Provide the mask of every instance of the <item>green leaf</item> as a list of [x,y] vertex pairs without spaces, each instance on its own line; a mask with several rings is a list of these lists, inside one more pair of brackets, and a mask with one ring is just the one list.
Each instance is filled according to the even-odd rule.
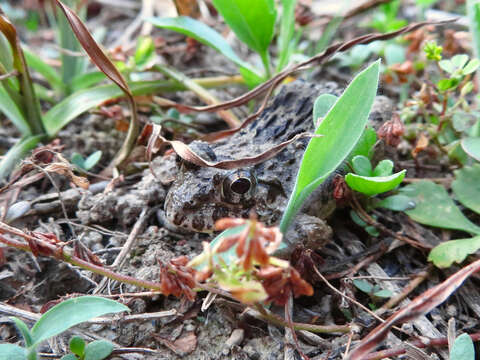
[[480,247],[480,235],[472,238],[455,240],[445,242],[439,245],[432,249],[427,259],[435,264],[434,265],[440,268],[444,268],[449,267],[455,262],[459,264],[463,262],[467,256],[476,252]]
[[93,153],[85,159],[84,164],[84,169],[88,171],[89,170],[95,166],[101,158],[102,152],[101,150],[97,150],[97,151]]
[[453,73],[455,70],[455,68],[451,60],[442,60],[438,62],[438,64],[440,67],[440,68],[449,73]]
[[456,197],[463,205],[480,215],[480,164],[476,164],[471,167],[465,167],[459,170],[455,170],[455,179],[452,183],[452,189]]
[[104,340],[97,340],[88,344],[85,349],[85,360],[102,360],[108,357],[112,352],[114,348],[113,344],[108,341]]
[[441,91],[445,91],[451,89],[453,89],[458,85],[459,81],[459,80],[455,78],[450,78],[452,79],[441,79],[437,84],[438,89]]
[[371,159],[373,152],[373,148],[377,141],[377,137],[376,132],[373,128],[367,127],[358,141],[353,150],[348,156],[346,160],[351,162],[355,156],[360,155],[366,156],[367,158]]
[[103,80],[107,79],[106,75],[100,71],[91,71],[93,72],[83,73],[78,75],[72,78],[70,86],[74,92],[85,89],[97,84]]
[[23,348],[13,344],[0,344],[0,360],[26,360],[27,358],[27,353],[26,349]]
[[469,58],[469,56],[465,54],[458,54],[451,58],[451,62],[456,69],[462,69],[465,65],[467,62]]
[[76,152],[72,154],[71,159],[71,163],[76,166],[80,169],[85,170],[85,161],[82,155]]
[[46,63],[39,57],[33,53],[28,50],[24,48],[24,53],[27,65],[35,70],[43,76],[54,90],[61,94],[62,94],[66,91],[66,87],[56,69]]
[[470,137],[468,138],[463,138],[461,141],[461,145],[464,151],[471,157],[478,161],[480,161],[480,137]]
[[469,22],[470,33],[472,34],[473,39],[472,43],[474,51],[476,57],[480,57],[480,4],[475,0],[467,0],[466,5],[467,15]]
[[33,343],[32,335],[30,330],[27,325],[21,319],[14,317],[9,318],[13,321],[20,332],[25,341],[26,347],[30,347]]
[[467,75],[472,73],[477,70],[480,65],[480,61],[477,59],[473,59],[468,62],[468,63],[463,69],[462,71],[463,75]]
[[371,293],[373,289],[373,285],[372,285],[367,281],[358,279],[354,279],[353,282],[354,286],[358,288],[361,291],[365,293],[369,294]]
[[73,354],[67,354],[63,356],[62,356],[60,360],[78,360],[78,358]]
[[280,228],[284,234],[302,205],[308,197],[333,171],[339,167],[352,150],[364,131],[377,90],[380,65],[380,61],[376,61],[356,76],[320,124],[314,133],[325,135],[320,138],[312,138],[304,154],[297,177],[295,186],[281,221]]
[[406,58],[406,48],[403,46],[398,44],[392,43],[391,44],[387,44],[384,51],[385,55],[386,64],[389,66],[395,64],[400,64],[405,62]]
[[399,172],[388,176],[367,177],[358,175],[352,173],[348,173],[345,177],[345,181],[350,188],[356,191],[364,194],[370,196],[386,192],[392,190],[396,187],[402,182],[404,177],[406,173],[406,169]]
[[480,227],[474,224],[464,216],[449,196],[446,190],[441,186],[429,181],[420,181],[406,186],[400,190],[400,193],[409,197],[416,203],[416,208],[405,211],[407,215],[417,222],[427,225],[440,228],[462,230],[474,234],[480,234]]
[[464,333],[457,337],[455,340],[450,353],[450,360],[475,360],[475,351],[473,342],[471,338],[468,334]]
[[84,355],[86,343],[85,342],[80,336],[74,336],[70,339],[69,346],[69,347],[72,352],[80,357]]
[[129,311],[129,308],[122,304],[112,300],[100,297],[90,296],[83,296],[64,301],[56,305],[45,313],[36,323],[31,330],[34,345],[38,344],[47,339],[63,332],[73,326],[91,319],[100,316],[110,313]]
[[225,21],[234,32],[238,38],[253,50],[260,54],[265,54],[273,37],[276,17],[276,12],[275,5],[273,0],[212,0],[213,4],[222,16]]
[[388,298],[392,297],[393,294],[392,291],[391,291],[387,289],[382,289],[378,291],[376,291],[372,294],[376,297],[383,298]]
[[155,46],[152,37],[139,36],[137,40],[137,45],[136,50],[134,56],[135,65],[142,69],[150,64],[155,57]]
[[30,136],[21,140],[8,150],[8,151],[0,162],[0,180],[7,176],[14,168],[17,163],[31,150],[36,147],[37,144],[45,138],[41,134],[36,136]]
[[0,83],[0,110],[15,126],[21,133],[24,136],[30,135],[31,133],[30,127],[28,123],[25,119],[22,113],[15,102],[8,94],[4,88]]
[[372,175],[372,167],[370,161],[367,157],[362,155],[358,155],[353,158],[352,161],[353,171],[354,169],[355,173],[361,176],[368,176]]
[[277,67],[277,71],[281,70],[287,65],[293,49],[292,48],[291,43],[293,36],[295,28],[295,6],[297,2],[296,0],[282,0],[282,11],[280,25],[280,32],[277,40],[277,44],[279,56]]
[[240,67],[240,71],[244,77],[247,76],[251,78],[262,78],[255,69],[251,67],[248,63],[241,60],[222,36],[212,28],[198,21],[186,16],[180,16],[175,18],[150,18],[146,20],[158,27],[169,29],[183,34],[196,40],[214,49],[229,59]]
[[408,197],[404,195],[393,195],[382,200],[377,203],[378,206],[395,211],[404,211],[415,207],[415,202],[413,201]]
[[373,176],[388,176],[392,174],[393,169],[394,165],[392,161],[387,159],[379,162],[375,168],[373,172]]
[[313,110],[313,120],[315,129],[319,125],[319,121],[325,116],[335,103],[338,99],[338,97],[334,95],[330,94],[322,94],[315,100]]

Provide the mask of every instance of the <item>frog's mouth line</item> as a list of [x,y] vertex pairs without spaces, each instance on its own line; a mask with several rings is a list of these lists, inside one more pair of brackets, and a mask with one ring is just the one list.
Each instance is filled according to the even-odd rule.
[[168,221],[175,226],[195,232],[210,233],[214,232],[214,223],[221,218],[228,217],[247,217],[251,209],[251,208],[244,208],[242,205],[225,203],[224,202],[200,204],[196,206],[190,204],[187,210],[184,206],[176,206],[174,201],[175,195],[169,193],[165,201],[165,213]]

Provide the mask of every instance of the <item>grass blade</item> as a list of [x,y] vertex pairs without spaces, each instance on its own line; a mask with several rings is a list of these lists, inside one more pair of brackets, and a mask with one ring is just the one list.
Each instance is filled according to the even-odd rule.
[[26,136],[30,134],[30,128],[28,123],[14,101],[10,97],[1,84],[0,86],[0,110],[15,126],[22,134],[22,135]]
[[33,136],[30,136],[23,139],[16,144],[11,148],[7,152],[0,163],[0,180],[7,176],[13,169],[16,164],[31,150],[36,147],[37,144],[45,138],[45,135],[37,135]]
[[280,31],[277,42],[278,51],[280,55],[277,66],[277,71],[279,71],[285,67],[288,63],[290,56],[292,52],[292,47],[290,46],[293,36],[295,28],[295,8],[297,1],[295,0],[282,0],[282,12],[280,24]]
[[337,169],[352,150],[364,131],[372,105],[376,95],[378,83],[380,61],[378,60],[356,76],[320,124],[315,133],[324,135],[323,137],[311,139],[302,159],[294,190],[291,195],[280,224],[280,230],[285,233],[302,204],[313,191],[317,187],[336,169]]

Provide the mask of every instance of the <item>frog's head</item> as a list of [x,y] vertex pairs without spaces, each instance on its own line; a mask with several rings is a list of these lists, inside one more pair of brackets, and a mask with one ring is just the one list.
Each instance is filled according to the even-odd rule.
[[[263,197],[264,188],[259,186],[254,167],[232,170],[225,170],[206,167],[200,167],[178,158],[178,174],[167,195],[165,202],[165,210],[167,219],[176,226],[199,232],[210,232],[214,230],[214,224],[218,219],[226,217],[248,217],[251,210],[258,208],[259,199]],[[189,145],[192,150],[203,158],[212,162],[236,158],[234,157],[239,155],[227,141],[223,146],[221,141],[211,145],[202,141],[194,141]]]
[[181,167],[177,178],[172,185],[165,201],[165,210],[167,219],[176,226],[199,232],[211,232],[214,228],[215,221],[224,217],[248,217],[250,211],[255,205],[258,193],[257,182],[253,169],[225,170],[210,168],[202,168],[183,163]]

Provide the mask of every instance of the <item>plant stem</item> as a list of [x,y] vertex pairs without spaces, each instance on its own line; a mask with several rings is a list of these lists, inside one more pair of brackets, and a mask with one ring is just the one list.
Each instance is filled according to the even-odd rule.
[[[324,325],[326,326],[301,323],[292,322],[293,327],[296,331],[300,330],[304,330],[309,331],[315,333],[335,333],[333,332],[347,333],[351,331],[351,327],[348,325]],[[271,323],[279,326],[286,327],[291,327],[285,320],[278,316],[266,310],[263,306],[259,304],[255,304],[255,308],[258,312],[258,316]]]
[[260,54],[261,56],[262,62],[265,69],[266,77],[268,79],[272,78],[271,77],[270,61],[270,57],[267,49],[264,53]]

